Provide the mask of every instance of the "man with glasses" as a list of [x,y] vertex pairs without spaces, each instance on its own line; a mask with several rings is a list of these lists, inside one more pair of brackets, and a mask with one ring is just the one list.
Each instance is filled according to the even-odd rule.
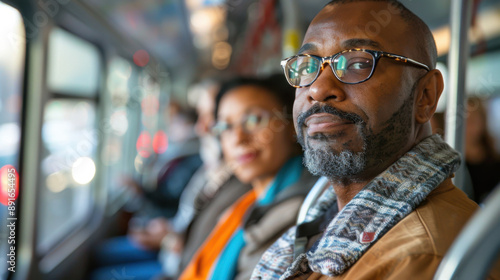
[[[327,177],[332,186],[325,191],[309,211],[305,223],[291,229],[267,250],[254,271],[251,279],[431,279],[445,253],[462,227],[478,206],[452,184],[451,179],[460,162],[459,154],[451,148],[437,135],[432,135],[429,121],[434,112],[443,87],[443,77],[435,67],[437,54],[432,34],[423,21],[396,1],[332,1],[324,7],[310,24],[298,55],[283,60],[282,64],[288,83],[297,88],[294,106],[294,121],[299,141],[305,152],[305,164],[313,174]],[[307,244],[302,253],[296,240],[305,238]]]

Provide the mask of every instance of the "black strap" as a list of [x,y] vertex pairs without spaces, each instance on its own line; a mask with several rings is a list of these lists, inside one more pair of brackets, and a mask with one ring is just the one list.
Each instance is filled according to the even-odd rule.
[[323,214],[319,216],[314,220],[297,225],[294,246],[294,258],[301,254],[306,252],[308,243],[310,238],[324,232],[330,222],[338,213],[338,205],[335,201]]

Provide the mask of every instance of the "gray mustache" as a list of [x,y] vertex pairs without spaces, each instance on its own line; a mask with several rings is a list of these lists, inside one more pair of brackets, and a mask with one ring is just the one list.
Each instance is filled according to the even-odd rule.
[[311,108],[304,112],[299,115],[297,119],[297,124],[299,128],[304,126],[305,120],[312,115],[319,113],[327,113],[338,117],[344,120],[347,120],[356,124],[363,123],[363,119],[358,115],[354,113],[351,113],[343,111],[328,105],[321,106],[316,102]]

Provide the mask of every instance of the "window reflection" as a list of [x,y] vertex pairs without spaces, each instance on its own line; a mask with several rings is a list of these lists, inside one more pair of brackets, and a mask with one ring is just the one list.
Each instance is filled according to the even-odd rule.
[[96,170],[94,160],[98,141],[95,129],[96,117],[95,103],[71,99],[54,99],[46,104],[44,112],[44,123],[42,129],[42,140],[44,153],[41,167],[44,185],[41,191],[41,206],[39,210],[40,224],[39,233],[40,249],[46,250],[64,234],[81,221],[90,213],[92,204],[91,188]]

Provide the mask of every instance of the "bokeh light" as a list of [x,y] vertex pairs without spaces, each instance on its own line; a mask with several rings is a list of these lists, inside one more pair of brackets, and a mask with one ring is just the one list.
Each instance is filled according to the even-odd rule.
[[214,45],[214,47],[212,55],[212,63],[214,67],[221,70],[227,68],[228,64],[229,66],[232,50],[232,48],[230,44],[226,42],[219,42]]
[[9,197],[10,201],[14,202],[17,198],[19,194],[19,175],[16,169],[11,165],[4,165],[0,170],[0,202],[4,205],[9,205]]
[[136,65],[140,67],[144,67],[145,66],[149,63],[150,57],[148,52],[144,50],[139,50],[135,52],[133,56],[133,60]]
[[134,165],[135,169],[138,173],[142,173],[143,171],[144,161],[142,157],[141,157],[139,153],[135,158],[134,161]]
[[96,171],[96,167],[94,162],[91,158],[87,157],[82,157],[80,158],[79,158],[73,163],[72,168],[72,176],[74,181],[79,184],[83,185],[87,184],[94,178]]
[[152,146],[150,134],[146,131],[143,131],[139,136],[136,144],[136,148],[139,155],[144,158],[148,158],[150,156],[151,146]]
[[57,172],[50,174],[46,179],[46,185],[49,190],[54,193],[58,193],[64,190],[68,187],[69,182],[67,176],[61,172]]
[[111,114],[109,122],[111,127],[114,133],[119,136],[123,136],[126,132],[128,129],[128,122],[127,113],[125,109],[119,109],[114,112]]
[[160,130],[156,132],[153,138],[153,144],[152,142],[154,153],[160,154],[164,153],[167,150],[168,146],[168,138],[165,132]]

